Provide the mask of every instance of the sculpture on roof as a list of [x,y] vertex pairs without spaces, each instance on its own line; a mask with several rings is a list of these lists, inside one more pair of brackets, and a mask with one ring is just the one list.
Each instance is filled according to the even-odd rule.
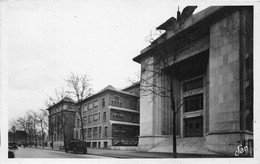
[[193,13],[197,7],[198,6],[186,6],[181,13],[179,10],[179,8],[178,6],[177,19],[174,17],[169,18],[168,20],[158,27],[157,26],[157,30],[177,30],[180,25],[184,23]]

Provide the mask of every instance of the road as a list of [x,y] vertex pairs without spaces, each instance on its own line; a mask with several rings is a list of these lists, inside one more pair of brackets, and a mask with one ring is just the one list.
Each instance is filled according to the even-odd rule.
[[15,158],[93,158],[109,158],[111,157],[106,157],[93,155],[89,154],[80,154],[66,153],[61,151],[57,151],[42,149],[28,148],[24,148],[18,147],[18,149],[16,150],[14,150],[15,156]]
[[[46,149],[36,148],[32,148],[26,147],[28,148],[23,148],[19,147],[18,149],[14,151],[15,153],[15,158],[93,158],[119,158],[123,159],[136,158],[172,158],[172,153],[168,153],[150,152],[128,151],[117,150],[101,149],[97,149],[89,148],[88,150],[88,154],[81,154],[65,153],[64,151],[52,150],[50,148]],[[178,153],[178,158],[223,158],[223,156],[210,155],[196,154],[182,154]]]

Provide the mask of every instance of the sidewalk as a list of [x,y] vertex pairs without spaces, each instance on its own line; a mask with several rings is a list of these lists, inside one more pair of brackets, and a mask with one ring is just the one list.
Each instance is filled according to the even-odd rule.
[[[104,156],[118,158],[172,158],[172,153],[154,152],[148,152],[129,150],[114,150],[108,149],[92,148],[88,148],[88,154],[93,155],[100,156]],[[180,158],[223,158],[224,156],[217,155],[199,154],[198,154],[179,153],[178,153],[177,157]],[[32,147],[30,148],[38,149],[42,149],[56,151],[60,151],[65,153],[64,150],[60,150],[57,147],[53,149],[50,147],[43,147],[45,148],[39,147]],[[29,148],[31,147],[27,147],[25,148]]]

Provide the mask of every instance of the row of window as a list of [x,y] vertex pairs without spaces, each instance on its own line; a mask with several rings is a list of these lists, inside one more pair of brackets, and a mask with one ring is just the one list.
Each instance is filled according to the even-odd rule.
[[[203,110],[203,93],[199,92],[202,90],[203,90],[203,79],[202,77],[183,83],[183,92],[185,96],[184,98],[183,96],[183,101],[184,101],[183,105],[184,112],[190,112]],[[202,137],[203,135],[203,117],[201,116],[194,116],[196,117],[185,118],[183,119],[184,123],[184,137]]]
[[[102,126],[97,127],[89,128],[88,128],[85,136],[85,140],[87,138],[102,138],[102,130]],[[103,136],[106,137],[107,137],[107,128],[109,127],[105,126],[104,129],[104,134]]]
[[[99,105],[98,100],[96,100],[94,101],[89,103],[83,106],[83,113],[86,113],[88,111],[92,111],[94,109],[98,108]],[[122,101],[120,101],[118,96],[116,96],[115,95],[114,100],[111,101],[111,105],[113,106],[122,107]],[[130,100],[129,101],[129,108],[131,109],[135,109],[135,104],[133,99],[132,99]],[[106,104],[105,98],[103,98],[102,101],[102,108],[104,108]]]
[[[127,121],[125,117],[125,116],[124,112],[118,112],[120,111],[116,112],[113,112],[112,115],[112,119],[115,120],[121,121],[122,120],[126,120]],[[140,118],[135,114],[130,114],[129,112],[128,116],[132,115],[131,116],[131,120],[127,120],[132,122],[134,123],[137,123],[138,122],[138,118]]]

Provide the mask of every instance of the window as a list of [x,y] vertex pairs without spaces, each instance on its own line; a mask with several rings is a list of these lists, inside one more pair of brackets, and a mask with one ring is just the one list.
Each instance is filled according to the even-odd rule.
[[119,97],[117,96],[115,96],[115,102],[119,102]]
[[92,128],[88,128],[88,133],[87,134],[88,138],[91,138],[92,136]]
[[124,119],[124,115],[119,112],[114,112],[112,115],[113,119],[120,120]]
[[93,130],[93,138],[97,138],[98,134],[98,127],[94,127]]
[[196,94],[198,95],[189,96],[184,98],[184,111],[187,112],[202,110],[203,110],[203,94]]
[[77,126],[80,126],[80,119],[77,119]]
[[183,86],[183,90],[184,92],[189,91],[196,89],[202,88],[203,86],[203,78],[197,78],[199,79],[192,80],[184,83]]
[[94,101],[93,106],[94,104],[94,108],[97,107],[98,107],[98,100]]
[[121,107],[122,106],[122,102],[118,100],[120,99],[118,98],[120,97],[116,96],[115,96],[113,101],[112,99],[112,105],[114,106]]
[[130,100],[130,109],[134,109],[134,100]]
[[87,104],[86,106],[85,104],[83,107],[83,113],[87,112],[88,108]]
[[84,136],[84,140],[87,139],[86,133],[87,129],[85,129],[83,130]]
[[93,106],[93,103],[89,103],[88,105],[88,109],[89,111],[92,110]]
[[68,104],[68,109],[73,109],[73,105],[72,104]]
[[108,146],[108,142],[104,142],[104,148],[107,148]]
[[104,136],[107,137],[107,125],[105,128]]
[[184,127],[185,129],[184,128],[185,137],[202,137],[203,135],[203,117],[201,116],[197,117],[189,118],[184,119]]
[[102,101],[102,106],[104,109],[105,105],[105,98],[103,98]]
[[126,131],[123,126],[116,126],[118,127],[114,127],[113,132],[113,136],[116,137],[126,137]]
[[83,124],[86,125],[87,123],[87,117],[85,117],[87,116],[83,117]]
[[98,130],[99,136],[100,138],[101,136],[101,134],[102,128],[103,127],[99,126],[99,132]]
[[106,112],[103,112],[103,122],[106,122]]
[[66,104],[64,104],[63,107],[63,109],[68,109],[68,105]]
[[89,115],[88,118],[88,123],[91,123],[92,121],[92,115]]
[[131,117],[131,122],[136,123],[137,123],[137,116],[133,114]]
[[99,116],[97,112],[96,114],[93,115],[93,121],[97,121],[99,117],[97,116]]

